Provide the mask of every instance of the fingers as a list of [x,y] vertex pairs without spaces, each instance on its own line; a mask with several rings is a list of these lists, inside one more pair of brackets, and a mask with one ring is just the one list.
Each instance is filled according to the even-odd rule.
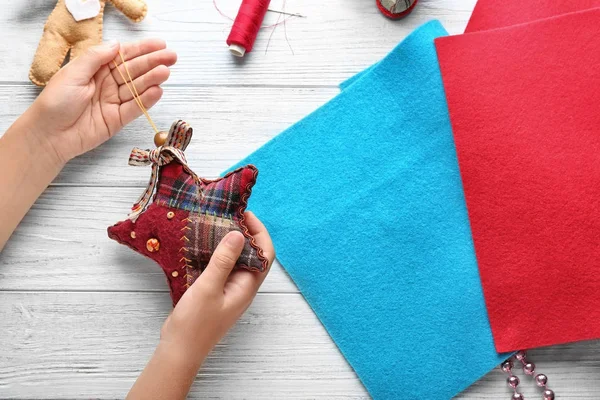
[[166,49],[166,42],[156,39],[147,39],[134,43],[124,44],[121,50],[127,68],[123,67],[120,55],[115,60],[119,69],[111,62],[110,67],[112,76],[119,86],[119,98],[121,102],[120,110],[121,122],[124,126],[139,116],[143,114],[133,97],[131,85],[125,85],[130,76],[143,104],[147,110],[158,102],[162,96],[163,92],[159,85],[166,81],[170,74],[168,67],[174,64],[177,59],[176,53]]
[[92,77],[99,71],[101,67],[110,63],[117,55],[120,47],[119,43],[115,41],[116,42],[109,42],[96,46],[91,47],[80,56],[73,60],[68,66],[74,83],[87,84]]
[[228,278],[243,250],[245,239],[241,232],[233,231],[225,236],[214,252],[207,267],[198,280],[202,281],[204,287],[209,286],[217,290],[222,291]]
[[[145,39],[135,42],[126,43],[122,45],[121,52],[125,61],[128,61],[140,56],[161,50],[166,49],[166,41],[159,39]],[[121,62],[120,56],[116,61],[119,66]],[[110,68],[114,68],[113,64]]]
[[[127,125],[129,123],[141,115],[142,115],[142,112],[135,100],[131,99],[125,103],[121,104],[119,110],[121,118],[121,122],[123,126]],[[147,110],[153,106],[159,101],[162,96],[163,92],[162,88],[158,86],[153,86],[148,88],[144,93],[140,95],[140,99]]]
[[[165,82],[168,78],[170,74],[169,68],[163,65],[160,65],[152,70],[134,80],[135,87],[140,96],[148,89],[154,86],[157,86]],[[127,85],[121,85],[119,88],[119,97],[122,103],[128,102],[133,99],[133,95],[131,91],[131,84],[128,89]]]
[[111,63],[111,72],[114,79],[120,85],[124,84],[123,76],[128,82],[129,80],[128,71],[131,76],[131,79],[135,79],[143,75],[161,65],[168,66],[172,66],[177,61],[177,57],[176,53],[170,50],[163,49],[140,55],[132,59],[126,60],[127,71],[121,64],[120,57],[117,57],[117,63],[119,66],[119,71],[117,71],[113,63]]
[[273,244],[269,233],[264,225],[253,213],[248,211],[244,215],[244,220],[249,232],[254,238],[257,245],[263,250],[263,254],[269,261],[269,266],[271,265],[275,257],[275,252]]
[[263,272],[244,270],[237,270],[232,273],[225,289],[227,300],[233,305],[247,306],[254,297],[267,275],[275,256],[275,251],[269,234],[267,230],[260,220],[251,211],[244,214],[246,225],[250,233],[255,239],[256,244],[263,250],[263,255],[267,258],[268,262],[267,270]]

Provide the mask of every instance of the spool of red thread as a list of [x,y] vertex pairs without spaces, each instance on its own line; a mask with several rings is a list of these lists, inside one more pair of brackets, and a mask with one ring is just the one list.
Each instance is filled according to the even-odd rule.
[[246,53],[251,51],[269,6],[271,0],[243,0],[226,42],[229,46],[229,50],[234,56],[243,57]]

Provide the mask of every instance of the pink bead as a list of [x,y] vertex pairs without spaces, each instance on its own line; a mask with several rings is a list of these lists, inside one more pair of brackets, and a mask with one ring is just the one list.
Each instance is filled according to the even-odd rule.
[[523,372],[527,375],[533,375],[535,371],[535,364],[530,362],[527,362],[523,367]]
[[553,400],[555,399],[555,395],[553,391],[549,389],[545,389],[547,390],[544,390],[543,395],[544,400]]
[[526,352],[524,351],[519,351],[515,354],[515,358],[520,361],[525,360],[526,358]]
[[546,375],[542,374],[539,374],[535,377],[536,383],[539,387],[543,387],[546,386],[548,379]]
[[511,375],[507,380],[508,385],[512,388],[514,389],[515,388],[519,385],[519,379],[517,376]]
[[513,363],[511,359],[504,361],[501,365],[501,369],[505,372],[507,373],[511,371],[513,367]]
[[524,396],[520,393],[514,393],[511,398],[511,400],[525,400]]

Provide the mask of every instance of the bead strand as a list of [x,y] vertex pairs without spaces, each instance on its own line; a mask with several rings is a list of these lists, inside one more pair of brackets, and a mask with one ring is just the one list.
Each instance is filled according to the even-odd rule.
[[509,376],[507,379],[507,383],[511,389],[512,388],[514,392],[510,400],[525,400],[522,393],[518,392],[517,388],[520,381],[518,377],[512,373],[513,365],[512,357],[502,363],[501,366],[502,371],[506,372]]
[[[547,387],[548,377],[544,374],[536,374],[535,377],[535,381],[538,387],[542,388],[543,392],[543,400],[555,400],[555,393]],[[515,358],[521,362],[524,373],[529,376],[533,376],[535,373],[535,364],[531,362],[527,359],[527,355],[525,351],[520,351],[516,353]]]

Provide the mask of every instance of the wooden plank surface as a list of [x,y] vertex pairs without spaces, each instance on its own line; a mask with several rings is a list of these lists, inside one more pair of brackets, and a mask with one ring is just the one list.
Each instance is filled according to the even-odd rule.
[[[199,174],[206,177],[215,177],[289,126],[317,108],[339,92],[338,87],[324,88],[256,87],[198,87],[166,86],[164,96],[160,103],[150,111],[156,124],[166,131],[175,119],[185,119],[194,129],[194,138],[186,153],[191,166]],[[128,126],[112,139],[100,147],[70,162],[54,183],[71,185],[141,187],[147,185],[150,173],[150,167],[131,167],[126,164],[132,147],[153,148],[153,131],[146,119],[140,118]],[[35,98],[38,90],[31,85],[24,84],[0,85],[0,104],[7,105],[0,108],[0,132],[4,132]]]
[[[293,54],[286,41],[283,25],[277,26],[267,50],[267,44],[272,28],[263,29],[255,45],[255,50],[242,60],[232,58],[226,48],[225,42],[232,22],[215,11],[212,0],[199,1],[183,0],[149,0],[148,14],[145,20],[138,24],[131,23],[111,5],[106,6],[104,33],[107,39],[130,40],[143,37],[162,37],[179,55],[179,63],[175,68],[170,84],[226,85],[275,85],[296,86],[300,85],[333,86],[379,59],[416,27],[433,18],[439,19],[450,33],[459,33],[463,31],[476,0],[421,0],[418,9],[398,24],[385,19],[374,6],[374,0],[358,0],[354,1],[292,0],[286,2],[286,11],[303,14],[307,18],[294,18],[287,21],[285,26]],[[27,72],[40,37],[45,19],[53,7],[53,1],[33,0],[25,2],[3,0],[4,8],[0,16],[0,36],[10,45],[0,47],[0,81],[22,82],[27,80]],[[235,16],[240,0],[215,0],[225,14]],[[272,0],[271,8],[282,9],[283,0]],[[277,15],[270,14],[264,26],[272,25],[277,19]]]
[[[0,292],[0,319],[3,325],[3,339],[0,343],[0,393],[2,398],[122,398],[157,345],[159,328],[170,311],[170,300],[167,293],[56,292]],[[240,321],[210,355],[191,393],[190,398],[263,399],[367,399],[368,395],[300,294],[266,294],[262,293]],[[600,350],[600,342],[589,342],[531,352],[539,368],[550,376],[550,382],[562,399],[595,399],[600,397],[600,387],[597,382],[600,366],[597,355]],[[458,398],[463,399],[509,399],[502,372],[496,369]],[[524,382],[525,393],[532,399],[539,397],[531,382]]]
[[[0,290],[16,290],[131,291],[169,292],[162,269],[152,261],[109,239],[106,232],[107,227],[125,219],[132,205],[142,192],[142,188],[126,188],[55,186],[45,192],[22,222],[0,256]],[[299,293],[297,289],[283,269],[276,264],[260,290],[267,292]]]
[[[106,227],[122,219],[148,180],[149,169],[126,167],[131,147],[150,147],[152,135],[146,121],[137,120],[107,144],[71,162],[31,210],[0,256],[0,399],[73,398],[122,398],[138,375],[157,343],[160,326],[171,308],[163,275],[157,265],[106,238]],[[462,33],[476,0],[421,0],[413,13],[401,21],[390,21],[381,16],[371,0],[287,0],[285,10],[305,15],[277,27],[269,41],[272,28],[262,29],[254,51],[241,61],[228,55],[224,42],[232,23],[215,10],[211,0],[149,0],[149,15],[140,25],[131,24],[109,4],[105,18],[105,38],[129,41],[144,37],[163,37],[179,56],[161,102],[150,112],[159,126],[167,128],[175,118],[184,118],[195,127],[195,138],[187,153],[194,170],[212,178],[338,93],[337,84],[381,58],[417,26],[433,18],[440,19],[450,33]],[[195,383],[189,398],[258,399],[369,399],[367,393],[283,268],[276,264],[249,311],[211,355]],[[0,33],[4,40],[0,52],[0,136],[40,92],[27,81],[27,72],[52,1],[36,0],[25,2],[1,0]],[[600,399],[600,340],[535,350],[531,354],[540,371],[548,374],[559,399]],[[504,376],[497,368],[457,398],[461,399],[509,399]],[[223,13],[234,16],[241,0],[216,0]],[[527,399],[541,398],[539,391],[525,378],[522,385]],[[284,0],[272,0],[271,8],[282,9]],[[274,23],[277,15],[268,15],[266,25]]]
[[[34,293],[4,292],[0,295],[0,318],[3,322],[3,339],[0,343],[0,397],[6,398],[123,398],[158,343],[160,327],[171,309],[169,296],[165,293],[122,293],[66,292]],[[365,397],[365,392],[352,371],[299,294],[281,295],[262,294],[226,338],[217,346],[208,359],[190,397],[199,398],[332,398]]]

